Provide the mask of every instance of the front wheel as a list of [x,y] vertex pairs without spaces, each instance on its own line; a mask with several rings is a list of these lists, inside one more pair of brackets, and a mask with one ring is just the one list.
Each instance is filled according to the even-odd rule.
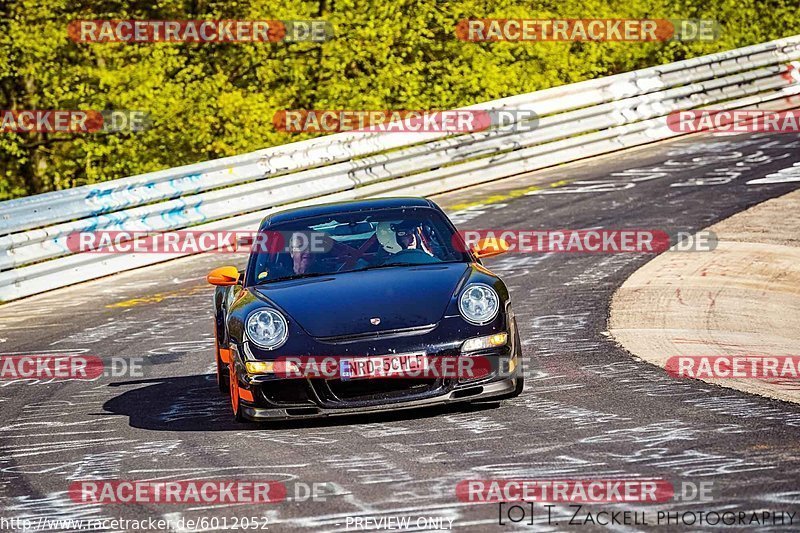
[[515,389],[508,398],[514,398],[520,395],[522,392],[524,388],[524,377],[520,375],[517,379],[517,381]]
[[235,422],[245,422],[245,419],[242,413],[242,409],[240,401],[238,378],[233,367],[233,362],[231,362],[228,370],[229,378],[229,387],[233,414]]

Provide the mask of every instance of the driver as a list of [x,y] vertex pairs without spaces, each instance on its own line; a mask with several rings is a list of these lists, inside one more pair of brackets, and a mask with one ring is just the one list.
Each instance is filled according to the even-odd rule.
[[289,253],[292,263],[292,274],[297,275],[311,273],[321,273],[320,265],[316,263],[316,258],[313,253],[308,242],[304,242],[301,235],[296,233],[291,236],[289,249]]
[[295,233],[291,235],[286,252],[282,252],[278,254],[274,268],[268,269],[265,268],[258,276],[259,280],[268,277],[272,279],[285,278],[289,278],[306,274],[316,274],[323,273],[324,266],[320,264],[315,254],[311,249],[307,241],[301,238],[303,236]]
[[422,229],[419,223],[411,221],[405,221],[392,226],[392,228],[395,233],[395,239],[401,250],[388,258],[385,262],[387,263],[406,262],[414,264],[434,263],[439,262],[427,248],[422,238]]
[[313,260],[313,256],[310,250],[306,249],[293,249],[290,253],[293,265],[293,272],[295,275],[309,273],[312,271]]

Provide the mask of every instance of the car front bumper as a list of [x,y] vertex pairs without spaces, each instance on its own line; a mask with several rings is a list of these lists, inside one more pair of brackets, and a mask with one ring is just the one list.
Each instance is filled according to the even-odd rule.
[[476,384],[464,384],[456,388],[446,390],[441,394],[424,398],[405,401],[401,398],[385,403],[343,407],[323,407],[316,405],[289,407],[264,407],[253,405],[243,401],[241,405],[243,416],[248,420],[259,421],[321,418],[379,412],[385,412],[443,405],[463,402],[486,401],[507,396],[515,390],[519,376],[501,378],[500,380]]
[[[521,370],[518,366],[521,355],[521,345],[517,328],[512,314],[502,314],[492,326],[469,326],[459,317],[446,317],[440,324],[426,332],[400,333],[369,338],[325,343],[315,341],[306,348],[308,352],[323,357],[344,353],[349,356],[413,353],[425,353],[429,358],[446,357],[484,357],[490,364],[490,373],[482,377],[468,378],[443,375],[429,379],[404,380],[398,379],[356,379],[350,380],[314,378],[286,379],[273,374],[253,375],[246,373],[237,344],[232,345],[232,357],[237,369],[238,382],[242,391],[242,416],[252,420],[282,420],[300,418],[310,418],[396,410],[507,397],[515,390]],[[462,343],[469,338],[489,335],[506,330],[509,334],[507,345],[475,351],[465,355],[461,353]],[[248,356],[252,356],[246,345],[242,349]],[[513,359],[516,369],[510,366]]]

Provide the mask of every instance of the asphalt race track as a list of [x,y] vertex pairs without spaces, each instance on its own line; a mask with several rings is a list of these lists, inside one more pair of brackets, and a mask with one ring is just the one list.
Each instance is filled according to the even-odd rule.
[[[229,256],[211,255],[180,260],[0,306],[0,351],[21,354],[81,353],[103,357],[144,358],[143,377],[107,376],[91,382],[0,381],[0,501],[3,516],[64,518],[265,517],[269,530],[353,531],[354,517],[433,517],[464,531],[551,531],[600,529],[568,524],[575,510],[565,504],[553,508],[549,525],[545,507],[535,506],[532,524],[498,525],[499,505],[459,502],[454,491],[459,480],[482,478],[665,478],[677,486],[711,481],[711,502],[673,501],[667,503],[585,506],[574,520],[583,522],[587,511],[631,509],[650,512],[647,525],[616,526],[617,531],[651,530],[656,511],[795,511],[794,525],[760,527],[761,531],[797,531],[800,511],[800,407],[692,381],[672,379],[661,369],[636,360],[605,335],[610,295],[628,276],[653,256],[645,254],[510,254],[486,262],[510,285],[531,376],[521,397],[499,405],[444,408],[264,426],[234,423],[227,399],[218,393],[213,377],[212,288],[203,281],[210,268],[232,262]],[[751,206],[799,187],[800,182],[746,184],[800,161],[800,141],[794,133],[773,135],[695,136],[433,198],[450,212],[460,229],[514,228],[519,229],[635,228],[681,232],[698,230]],[[97,479],[265,479],[286,481],[291,501],[256,506],[104,505],[74,503],[66,493],[71,481]],[[314,502],[292,497],[295,489],[318,482],[328,496]],[[660,529],[711,530],[711,526],[673,525]]]

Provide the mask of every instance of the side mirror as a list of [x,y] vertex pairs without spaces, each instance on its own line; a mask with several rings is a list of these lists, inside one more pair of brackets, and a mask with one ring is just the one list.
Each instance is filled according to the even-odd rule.
[[207,276],[208,283],[217,286],[231,286],[237,284],[239,277],[239,273],[237,268],[232,266],[225,266],[212,270]]
[[483,258],[492,257],[507,252],[509,248],[509,244],[504,239],[498,238],[484,238],[477,242],[472,249],[473,253],[479,258]]

